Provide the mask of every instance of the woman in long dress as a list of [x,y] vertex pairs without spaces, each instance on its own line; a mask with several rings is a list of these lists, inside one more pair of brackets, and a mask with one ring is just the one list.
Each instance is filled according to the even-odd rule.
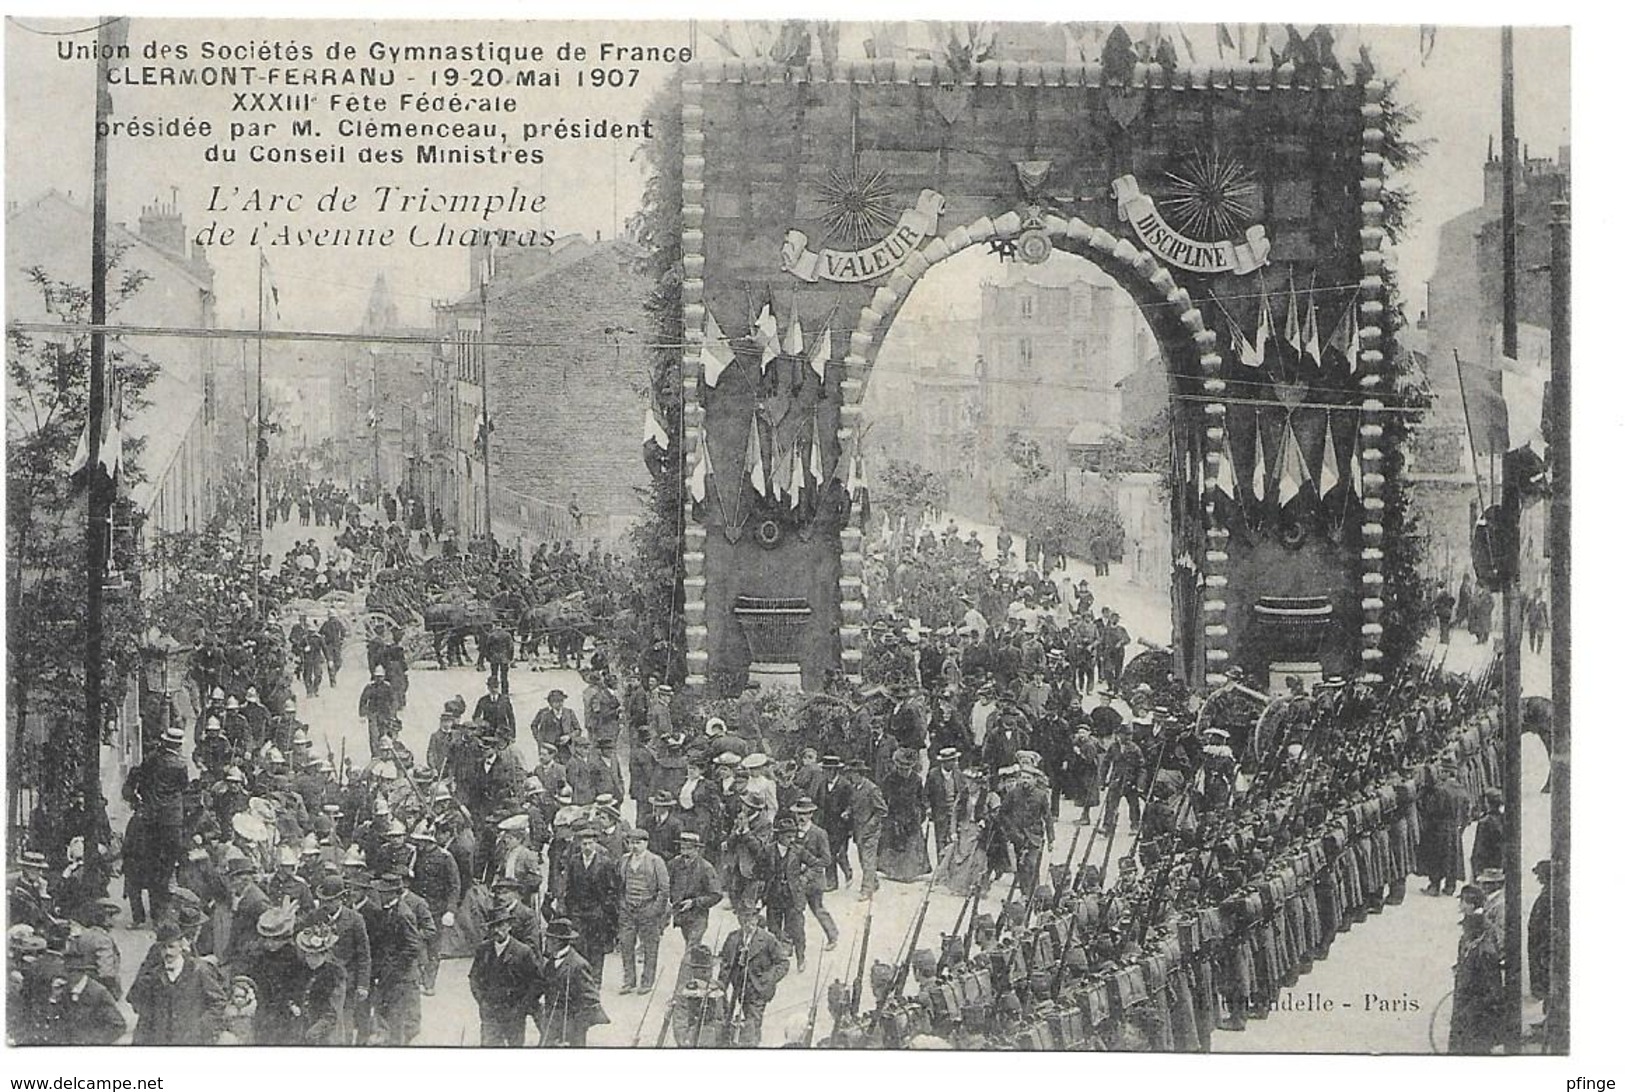
[[918,752],[900,747],[892,756],[891,769],[881,784],[888,811],[882,830],[878,867],[882,874],[895,882],[913,882],[930,873],[923,830],[928,808],[923,782],[918,771]]
[[956,895],[967,896],[979,888],[985,891],[988,863],[984,832],[989,793],[983,773],[976,769],[966,770],[964,791],[957,805],[959,810],[954,840],[948,848],[940,865],[944,872],[937,879]]

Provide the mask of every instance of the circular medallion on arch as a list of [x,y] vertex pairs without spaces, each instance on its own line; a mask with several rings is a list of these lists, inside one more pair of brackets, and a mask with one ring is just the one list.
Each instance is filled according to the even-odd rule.
[[1053,246],[1047,232],[1041,228],[1028,228],[1021,233],[1016,242],[1016,256],[1025,263],[1034,265],[1041,264],[1049,258],[1053,250]]
[[777,519],[769,517],[761,520],[754,529],[754,537],[758,544],[765,549],[774,549],[781,545],[784,539],[784,529],[782,525]]

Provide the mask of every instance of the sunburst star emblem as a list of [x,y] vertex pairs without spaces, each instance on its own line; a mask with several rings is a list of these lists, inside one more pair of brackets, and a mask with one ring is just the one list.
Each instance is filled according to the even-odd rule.
[[1168,182],[1166,194],[1158,201],[1162,210],[1177,229],[1202,241],[1210,242],[1231,238],[1241,233],[1261,212],[1260,191],[1252,172],[1228,156],[1198,153],[1192,156],[1178,169],[1165,172]]
[[897,221],[893,206],[894,189],[883,169],[863,170],[855,167],[850,169],[838,168],[831,170],[827,179],[817,186],[818,201],[822,208],[818,218],[837,242],[866,244],[881,238]]

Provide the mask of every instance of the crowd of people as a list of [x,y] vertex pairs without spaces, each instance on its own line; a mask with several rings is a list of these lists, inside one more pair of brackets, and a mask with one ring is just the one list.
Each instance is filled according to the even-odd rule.
[[[300,716],[290,681],[278,706],[261,705],[256,677],[221,663],[203,667],[210,701],[188,730],[171,722],[126,786],[141,836],[127,845],[124,891],[135,921],[152,921],[155,941],[131,978],[105,940],[118,904],[92,885],[59,882],[60,866],[28,854],[12,893],[10,1036],[21,1042],[411,1044],[445,958],[466,958],[482,1044],[580,1046],[609,1019],[602,990],[652,994],[666,932],[681,935],[681,962],[655,1043],[756,1046],[781,981],[844,940],[824,897],[852,883],[860,904],[912,915],[908,946],[896,965],[870,960],[816,999],[800,1045],[1206,1050],[1214,1033],[1262,1016],[1346,927],[1403,899],[1412,873],[1443,895],[1467,879],[1461,832],[1477,820],[1450,1049],[1486,1052],[1502,1039],[1495,881],[1500,732],[1486,688],[1429,672],[1382,693],[1334,678],[1266,704],[1237,670],[1217,692],[1194,697],[1171,677],[1125,680],[1121,621],[1094,604],[1086,582],[983,559],[978,543],[952,532],[910,543],[873,573],[868,685],[857,693],[830,679],[841,728],[828,748],[787,749],[785,726],[704,716],[656,676],[632,670],[625,686],[602,646],[587,659],[579,714],[555,688],[527,723],[538,762],[521,759],[505,649],[480,641],[488,690],[474,705],[448,700],[421,756],[401,741],[407,665],[396,641],[374,640],[357,713],[369,723],[369,755],[332,755]],[[613,579],[614,560],[555,546],[532,557],[408,559],[406,578],[426,592],[452,577],[498,600],[523,582],[586,586]],[[343,622],[296,619],[279,668],[314,689],[342,670]],[[932,944],[920,939],[933,893],[962,900],[956,925]],[[1064,800],[1078,808],[1069,843],[1058,821]],[[1530,965],[1542,964],[1533,913]],[[714,949],[711,918],[730,915]]]

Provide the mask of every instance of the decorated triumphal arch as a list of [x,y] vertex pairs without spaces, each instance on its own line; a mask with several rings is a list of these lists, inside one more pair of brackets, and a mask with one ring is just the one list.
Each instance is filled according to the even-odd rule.
[[970,247],[1037,264],[1059,249],[1094,262],[1133,297],[1154,333],[1168,369],[1172,427],[1173,628],[1176,666],[1194,683],[1215,682],[1233,665],[1261,676],[1270,666],[1299,662],[1329,673],[1381,675],[1384,597],[1385,415],[1393,372],[1384,351],[1382,88],[1364,75],[1257,65],[1172,71],[1161,66],[881,60],[795,67],[748,61],[690,68],[682,83],[683,458],[691,505],[683,536],[688,682],[732,687],[750,670],[786,671],[816,689],[831,672],[860,673],[863,629],[863,398],[879,347],[913,287],[933,265]]

